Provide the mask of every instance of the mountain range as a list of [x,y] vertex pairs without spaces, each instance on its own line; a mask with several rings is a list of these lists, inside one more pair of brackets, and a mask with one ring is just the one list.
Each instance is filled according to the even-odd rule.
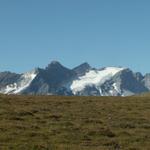
[[10,72],[0,72],[0,93],[7,94],[17,94],[40,95],[69,95],[74,96],[72,95],[85,96],[128,96],[142,93],[150,91],[150,74],[143,75],[139,72],[134,72],[128,68],[118,67],[106,67],[98,69],[91,67],[88,63],[84,63],[72,69],[69,69],[65,67],[57,61],[53,61],[44,69],[40,68],[36,68],[28,72],[21,74],[14,73]]

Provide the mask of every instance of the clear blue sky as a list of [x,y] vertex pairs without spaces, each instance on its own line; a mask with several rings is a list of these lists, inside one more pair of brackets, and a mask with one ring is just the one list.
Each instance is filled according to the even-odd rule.
[[45,67],[51,60],[58,60],[67,67],[71,68],[85,61],[95,67],[112,66],[120,66],[129,67],[135,71],[150,72],[150,0],[0,0],[0,71],[8,70],[18,72],[22,72],[30,70],[35,67]]

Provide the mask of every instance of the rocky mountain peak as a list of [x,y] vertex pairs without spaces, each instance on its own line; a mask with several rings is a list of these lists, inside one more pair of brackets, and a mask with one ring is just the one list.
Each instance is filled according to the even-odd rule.
[[56,61],[53,61],[49,64],[48,65],[46,68],[47,69],[55,68],[59,68],[63,67],[60,62]]
[[0,73],[0,93],[9,94],[27,94],[62,95],[72,95],[95,96],[93,95],[100,96],[127,96],[141,93],[150,91],[150,74],[146,74],[144,77],[140,72],[136,73],[131,70],[127,68],[117,67],[107,67],[100,69],[93,68],[86,62],[85,62],[78,66],[73,69],[67,68],[57,61],[53,61],[45,68],[37,68],[29,72],[21,74],[17,74],[9,72],[4,72]]
[[86,74],[85,73],[92,69],[92,67],[86,62],[85,62],[80,65],[74,68],[73,71],[74,71],[78,74],[77,75],[81,76]]

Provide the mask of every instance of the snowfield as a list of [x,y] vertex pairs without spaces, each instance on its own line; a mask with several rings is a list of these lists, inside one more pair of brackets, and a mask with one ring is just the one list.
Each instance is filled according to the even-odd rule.
[[22,74],[22,75],[18,81],[19,82],[15,83],[5,86],[7,87],[5,88],[1,91],[0,92],[4,93],[5,94],[16,94],[20,93],[24,90],[29,86],[30,86],[31,82],[33,81],[37,74],[35,70],[29,72]]
[[[77,92],[82,91],[86,86],[90,86],[94,85],[94,86],[98,87],[104,83],[106,81],[110,79],[116,74],[121,71],[125,69],[126,68],[112,67],[107,67],[102,70],[91,70],[88,72],[83,76],[79,77],[79,79],[73,81],[70,87],[70,88],[73,93],[73,94],[77,94]],[[100,88],[97,89],[101,90]]]

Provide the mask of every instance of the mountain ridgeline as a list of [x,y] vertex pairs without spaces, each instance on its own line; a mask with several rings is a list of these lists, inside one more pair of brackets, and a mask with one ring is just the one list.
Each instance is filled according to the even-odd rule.
[[9,72],[0,72],[0,93],[7,94],[17,94],[40,95],[68,95],[91,96],[128,96],[142,93],[150,91],[150,74],[143,75],[138,72],[136,73],[131,70],[127,68],[117,67],[107,67],[100,69],[92,68],[88,63],[84,63],[72,69],[68,69],[56,61],[52,61],[45,69],[37,68],[30,71],[22,74],[18,74]]

